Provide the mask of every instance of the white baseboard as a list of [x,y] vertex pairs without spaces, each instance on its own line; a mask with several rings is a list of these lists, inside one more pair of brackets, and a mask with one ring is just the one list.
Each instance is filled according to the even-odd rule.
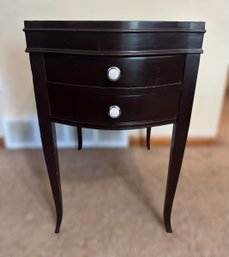
[[[38,125],[38,121],[36,117],[31,117],[27,118],[3,118],[3,135],[6,148],[12,149],[33,148],[40,148],[41,146],[40,134]],[[111,131],[88,129],[82,129],[83,143],[83,147],[110,147],[108,148],[116,147],[120,148],[127,147],[129,143],[127,131]],[[77,132],[75,127],[58,124],[56,124],[57,143],[59,148],[72,148],[77,146]]]

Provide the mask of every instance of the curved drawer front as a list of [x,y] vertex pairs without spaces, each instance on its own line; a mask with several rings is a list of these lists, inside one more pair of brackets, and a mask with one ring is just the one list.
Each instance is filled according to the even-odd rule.
[[[66,121],[72,123],[80,124],[85,127],[108,128],[114,129],[123,128],[140,127],[147,124],[151,124],[163,121],[171,120],[175,120],[177,115],[180,96],[180,92],[181,84],[177,84],[169,86],[159,87],[142,88],[138,89],[126,88],[121,89],[117,88],[112,88],[108,89],[96,87],[95,88],[66,85],[58,85],[48,84],[49,93],[52,116],[53,120]],[[109,114],[110,109],[116,117],[112,118]],[[120,115],[116,112],[120,110]]]
[[[106,57],[84,56],[80,56],[64,54],[46,54],[45,57],[47,76],[48,81],[78,85],[85,85],[105,87],[136,87],[160,85],[177,83],[181,82],[183,78],[183,74],[185,55],[158,56],[156,57]],[[107,75],[107,73],[110,67],[117,67],[120,71],[120,77],[115,81],[111,81]]]

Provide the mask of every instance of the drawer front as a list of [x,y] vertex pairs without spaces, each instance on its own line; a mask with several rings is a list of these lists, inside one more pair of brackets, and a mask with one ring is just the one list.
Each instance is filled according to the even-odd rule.
[[[58,120],[69,121],[86,127],[103,128],[115,129],[129,127],[137,127],[143,125],[156,123],[160,121],[175,120],[177,115],[180,97],[180,92],[181,84],[178,84],[169,86],[132,89],[128,88],[122,89],[112,88],[108,89],[96,87],[98,88],[63,85],[48,84],[49,93],[52,117],[54,121]],[[119,108],[121,115],[116,118],[113,118],[109,115],[117,113]],[[117,107],[117,109],[112,110],[110,114],[109,113],[112,107]]]
[[[69,54],[46,54],[45,57],[47,76],[48,81],[71,84],[74,85],[83,85],[105,87],[138,87],[162,85],[168,84],[179,83],[183,80],[183,74],[185,55],[180,55],[145,57],[104,57],[71,55]],[[112,81],[108,74],[108,70],[112,67],[115,67],[119,69],[120,73],[120,77],[116,81]]]

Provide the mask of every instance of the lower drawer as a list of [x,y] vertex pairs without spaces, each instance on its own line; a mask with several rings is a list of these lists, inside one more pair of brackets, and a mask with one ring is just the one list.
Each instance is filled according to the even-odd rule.
[[[74,86],[63,84],[53,84],[48,84],[49,95],[52,117],[54,121],[63,121],[86,127],[116,129],[136,127],[140,127],[159,122],[175,120],[178,112],[181,84],[176,84],[159,87],[134,88],[108,88],[96,87]],[[111,118],[111,112],[110,112],[112,107],[116,107],[113,114],[117,114],[118,109],[120,116]]]

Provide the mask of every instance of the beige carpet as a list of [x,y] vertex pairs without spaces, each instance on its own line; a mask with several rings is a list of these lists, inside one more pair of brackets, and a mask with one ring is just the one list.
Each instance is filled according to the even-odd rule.
[[64,218],[60,234],[54,234],[55,216],[53,204],[42,153],[38,150],[16,151],[0,150],[0,257],[34,257],[38,256],[51,257],[71,257],[75,256],[84,257],[187,257],[229,257],[229,249],[229,128],[228,119],[229,113],[227,102],[219,143],[213,146],[203,147],[187,147],[183,167],[175,200],[172,218],[174,233],[170,234],[165,233],[162,221],[162,215],[169,151],[168,147],[154,147],[150,152],[141,147],[133,147],[129,149],[115,150],[102,149],[98,150],[91,150],[87,149],[80,152],[76,150],[60,150],[60,161],[64,206]]

